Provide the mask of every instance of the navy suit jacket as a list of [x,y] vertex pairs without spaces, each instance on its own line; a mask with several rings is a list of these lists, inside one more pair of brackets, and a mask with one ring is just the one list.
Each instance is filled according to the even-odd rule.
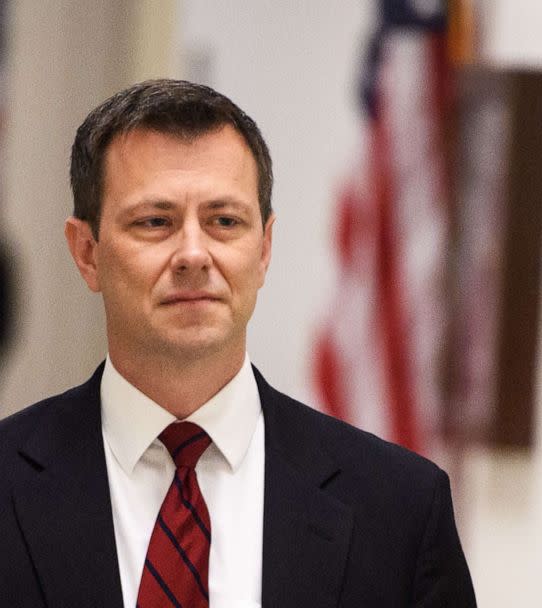
[[[474,608],[474,593],[454,521],[448,478],[437,466],[414,454],[310,409],[271,388],[255,369],[265,420],[265,492],[263,546],[262,599],[263,608]],[[42,401],[0,422],[0,608],[123,608],[100,416],[101,365],[88,382],[63,394]]]

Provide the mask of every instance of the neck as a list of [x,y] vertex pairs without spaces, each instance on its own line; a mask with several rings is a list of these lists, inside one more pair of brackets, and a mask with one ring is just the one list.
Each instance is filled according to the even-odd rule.
[[149,358],[148,354],[140,361],[137,356],[124,357],[110,347],[109,356],[114,367],[125,379],[147,396],[176,417],[182,420],[198,409],[225,386],[240,370],[244,362],[245,352],[240,352],[235,356],[226,357],[222,356],[207,358],[194,358],[177,360],[163,359],[157,360]]

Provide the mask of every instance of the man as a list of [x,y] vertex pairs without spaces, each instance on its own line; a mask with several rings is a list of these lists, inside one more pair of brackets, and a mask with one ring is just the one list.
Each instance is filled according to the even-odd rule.
[[208,88],[184,82],[163,80],[141,83],[110,98],[90,114],[79,129],[73,146],[71,174],[75,214],[66,221],[66,235],[71,254],[90,290],[102,293],[105,308],[109,354],[88,383],[35,405],[0,423],[0,539],[0,605],[14,607],[150,607],[165,606],[228,608],[466,607],[476,606],[471,581],[455,528],[447,476],[423,458],[311,410],[271,388],[246,357],[246,328],[270,261],[274,215],[271,209],[272,170],[267,146],[254,122],[226,98]]

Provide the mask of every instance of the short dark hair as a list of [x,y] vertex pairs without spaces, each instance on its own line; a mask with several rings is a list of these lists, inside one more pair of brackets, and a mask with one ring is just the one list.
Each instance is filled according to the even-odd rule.
[[256,123],[227,97],[206,86],[181,80],[161,79],[139,83],[115,94],[92,111],[78,129],[72,148],[70,178],[74,201],[74,216],[89,223],[96,239],[98,238],[103,191],[104,159],[108,147],[115,136],[137,129],[146,129],[174,135],[188,141],[227,125],[232,125],[244,139],[251,150],[257,165],[259,204],[263,225],[272,213],[271,200],[273,177],[271,159],[267,145]]

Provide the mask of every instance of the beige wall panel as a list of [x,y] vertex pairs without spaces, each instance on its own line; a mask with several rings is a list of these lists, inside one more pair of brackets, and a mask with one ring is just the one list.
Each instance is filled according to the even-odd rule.
[[[77,127],[91,108],[114,91],[144,76],[157,76],[170,69],[173,26],[158,27],[159,13],[151,20],[150,2],[99,0],[80,2],[73,0],[51,0],[44,2],[18,0],[12,3],[8,57],[7,121],[4,150],[4,178],[2,207],[5,229],[17,258],[17,332],[15,342],[0,379],[0,417],[36,400],[85,379],[105,354],[105,343],[100,298],[88,292],[78,275],[64,244],[63,223],[72,207],[68,176],[70,147]],[[168,23],[175,23],[175,1],[161,3],[168,15]],[[154,61],[157,70],[151,74]]]

